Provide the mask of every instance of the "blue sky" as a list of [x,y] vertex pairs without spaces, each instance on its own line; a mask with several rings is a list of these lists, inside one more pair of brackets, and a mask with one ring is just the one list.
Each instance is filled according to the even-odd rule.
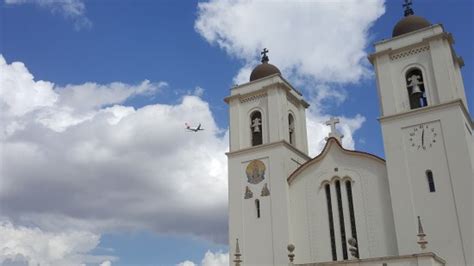
[[[309,130],[310,150],[316,153],[328,131],[322,123],[329,116],[343,116],[341,128],[345,136],[345,146],[383,156],[382,138],[378,121],[379,108],[372,68],[365,58],[373,49],[372,42],[391,36],[392,28],[402,16],[401,1],[350,1],[347,6],[313,1],[302,15],[300,9],[280,10],[270,1],[255,5],[255,12],[244,13],[243,20],[228,21],[228,17],[241,13],[224,12],[225,8],[237,10],[239,1],[210,1],[207,6],[197,1],[87,1],[7,0],[0,3],[0,52],[4,59],[3,99],[15,99],[10,102],[2,102],[2,109],[14,102],[17,111],[0,117],[4,120],[2,142],[4,148],[2,178],[6,188],[0,191],[2,212],[0,222],[8,236],[26,239],[48,239],[62,233],[69,237],[60,243],[85,243],[59,255],[66,257],[63,262],[84,262],[91,266],[106,262],[115,265],[174,265],[187,260],[200,263],[208,249],[217,261],[221,252],[226,254],[226,165],[224,153],[227,145],[228,108],[223,100],[234,83],[243,83],[249,71],[258,61],[258,51],[265,46],[269,49],[270,62],[280,67],[285,75],[305,96],[313,108],[307,112],[312,126]],[[471,113],[474,102],[473,78],[474,48],[474,3],[469,0],[441,1],[416,0],[414,4],[415,13],[434,23],[441,23],[454,36],[456,53],[464,58],[464,83]],[[202,122],[208,130],[198,137],[172,132],[181,131],[185,122]],[[269,23],[276,15],[299,26],[286,31]],[[48,262],[46,254],[22,254],[22,256]],[[15,88],[23,92],[24,102],[6,92]],[[316,46],[328,56],[322,56],[308,45]],[[37,159],[36,149],[43,153],[45,160]],[[238,26],[242,22],[254,23],[255,27]],[[21,145],[34,145],[35,149],[17,148]],[[307,21],[300,22],[297,17],[309,16]],[[21,62],[25,67],[13,66],[12,62]],[[328,27],[323,23],[332,18]],[[0,260],[8,257],[0,254]]]

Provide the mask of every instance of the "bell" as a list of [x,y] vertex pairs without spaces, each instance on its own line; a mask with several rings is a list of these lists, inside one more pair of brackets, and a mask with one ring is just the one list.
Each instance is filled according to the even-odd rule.
[[259,126],[254,126],[254,128],[253,132],[255,133],[259,133],[260,131],[260,130]]
[[415,85],[412,90],[411,95],[420,94],[422,94],[423,93],[418,85]]

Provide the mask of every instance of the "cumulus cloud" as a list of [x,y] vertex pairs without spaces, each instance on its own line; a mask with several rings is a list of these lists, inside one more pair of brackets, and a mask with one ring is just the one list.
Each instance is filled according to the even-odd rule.
[[[306,112],[306,119],[308,139],[309,151],[309,156],[315,156],[320,153],[326,142],[325,140],[330,131],[330,127],[325,123],[333,116],[327,113],[328,106],[338,106],[346,101],[347,95],[347,91],[333,86],[333,87],[326,85],[315,85],[316,89],[314,93],[311,95],[309,100],[312,104]],[[336,126],[336,130],[345,137],[342,138],[342,146],[347,149],[355,149],[355,144],[354,135],[357,130],[361,128],[366,119],[363,115],[358,114],[353,117],[350,117],[342,115],[338,116],[340,122]]]
[[[229,264],[229,255],[228,253],[216,252],[214,253],[210,251],[207,251],[204,256],[204,257],[201,262],[200,266],[228,266]],[[198,264],[188,260],[185,261],[178,264],[176,265],[178,266],[197,266]]]
[[113,263],[109,260],[105,261],[104,262],[99,265],[101,266],[111,266],[112,264]]
[[110,262],[116,259],[109,256],[91,255],[89,254],[99,243],[100,236],[89,232],[80,231],[54,232],[45,232],[38,228],[16,227],[7,222],[0,222],[0,265],[40,265],[44,266],[53,265],[81,265],[85,263],[95,263],[106,260],[110,264],[103,264],[111,266]]
[[[322,150],[326,142],[325,139],[328,135],[330,131],[330,127],[325,124],[331,117],[330,115],[317,113],[310,111],[307,115],[307,127],[308,135],[309,155],[313,157],[319,154]],[[342,146],[347,149],[355,149],[355,143],[353,135],[362,125],[365,121],[365,117],[358,115],[354,116],[356,117],[350,117],[350,118],[343,116],[338,117],[341,122],[336,127],[339,132],[344,136],[342,139]]]
[[[24,65],[17,62],[9,64],[0,55],[0,75],[1,139],[1,164],[0,207],[3,215],[16,224],[33,224],[43,229],[66,228],[78,228],[95,232],[127,228],[149,229],[159,233],[174,233],[194,235],[217,241],[224,242],[227,235],[227,171],[225,153],[228,145],[226,132],[216,125],[208,104],[197,95],[186,95],[175,105],[160,104],[150,105],[138,109],[122,104],[125,100],[137,94],[156,93],[164,83],[153,83],[145,81],[136,85],[114,83],[102,85],[91,83],[58,87],[51,82],[35,80]],[[184,122],[193,123],[202,123],[206,130],[198,133],[189,133],[184,130]]]
[[[365,50],[369,41],[369,28],[384,12],[384,0],[292,1],[288,0],[272,2],[244,0],[228,0],[222,1],[212,0],[198,4],[198,17],[195,22],[195,29],[206,41],[223,49],[231,56],[242,60],[243,65],[234,78],[234,83],[240,84],[248,81],[251,71],[258,62],[259,51],[265,47],[269,48],[271,63],[277,65],[283,73],[283,76],[309,96],[312,107],[308,110],[307,119],[310,154],[315,156],[322,148],[329,129],[324,123],[331,116],[324,107],[329,104],[338,105],[344,102],[349,92],[340,86],[355,83],[366,77],[370,76],[367,63]],[[350,150],[354,148],[353,133],[366,121],[362,115],[351,117],[341,116],[341,123],[337,128],[344,134],[343,145]]]
[[75,30],[80,30],[85,28],[89,28],[92,26],[92,22],[85,16],[86,10],[85,4],[83,0],[5,0],[6,4],[16,5],[23,4],[35,4],[41,7],[49,10],[53,13],[62,15],[63,17],[72,21],[73,21]]
[[248,81],[248,70],[258,62],[259,51],[265,47],[269,48],[271,62],[278,66],[283,72],[285,77],[292,79],[309,79],[320,82],[355,82],[367,74],[366,55],[365,49],[368,43],[368,29],[384,12],[383,0],[294,1],[289,0],[272,2],[243,0],[228,0],[222,1],[212,0],[198,4],[198,17],[195,23],[195,30],[209,43],[219,46],[230,55],[244,61],[245,65],[235,80],[240,83]]

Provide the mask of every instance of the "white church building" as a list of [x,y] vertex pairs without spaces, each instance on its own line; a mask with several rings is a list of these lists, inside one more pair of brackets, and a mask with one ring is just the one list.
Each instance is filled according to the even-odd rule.
[[252,71],[249,82],[232,88],[225,100],[229,104],[230,119],[230,149],[228,153],[229,193],[229,247],[231,259],[238,265],[283,265],[287,263],[320,265],[474,265],[474,197],[474,124],[469,114],[461,72],[463,61],[453,49],[454,38],[439,24],[434,24],[415,14],[408,3],[405,7],[405,16],[394,26],[392,38],[375,43],[375,51],[368,58],[375,68],[380,108],[380,118],[386,159],[364,152],[344,149],[341,145],[341,137],[335,129],[336,119],[328,121],[332,130],[321,153],[313,158],[309,158],[305,111],[309,104],[303,99],[302,94],[283,78],[278,68],[268,62],[267,50],[263,51],[262,63]]

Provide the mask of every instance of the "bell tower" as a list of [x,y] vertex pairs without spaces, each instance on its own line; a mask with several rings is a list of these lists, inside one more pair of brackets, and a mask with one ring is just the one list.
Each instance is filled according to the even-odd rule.
[[268,50],[264,49],[262,53],[262,63],[252,71],[249,82],[232,88],[229,96],[224,99],[229,106],[230,136],[230,150],[227,154],[228,158],[229,208],[229,250],[234,250],[238,238],[244,263],[249,265],[270,264],[287,264],[286,249],[289,242],[289,202],[287,178],[292,171],[309,159],[308,154],[305,111],[309,104],[303,100],[302,95],[285,80],[277,67],[269,63]]
[[392,38],[375,43],[375,52],[368,57],[375,69],[381,112],[380,121],[383,135],[386,160],[399,255],[418,253],[420,250],[413,238],[418,215],[423,219],[425,232],[429,235],[428,244],[429,249],[445,259],[452,265],[472,265],[474,248],[473,209],[474,152],[473,123],[468,111],[461,71],[463,59],[455,54],[453,36],[444,30],[441,24],[432,24],[425,18],[415,15],[409,0],[404,0],[405,16],[394,26]]

